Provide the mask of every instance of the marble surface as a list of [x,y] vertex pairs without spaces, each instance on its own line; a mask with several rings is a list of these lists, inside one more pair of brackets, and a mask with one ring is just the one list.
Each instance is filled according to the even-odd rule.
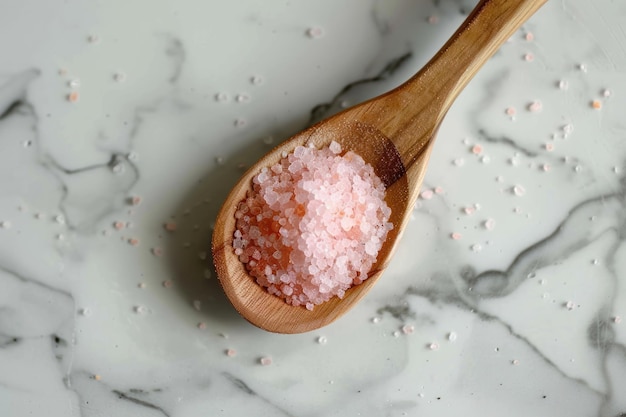
[[626,416],[626,133],[626,2],[606,0],[550,0],[488,63],[458,99],[441,128],[424,186],[422,195],[390,269],[361,304],[333,325],[304,335],[275,335],[256,329],[238,316],[221,291],[208,255],[212,221],[228,190],[247,166],[274,145],[318,119],[394,87],[420,68],[462,21],[475,2],[458,0],[360,0],[301,2],[292,1],[6,0],[0,6],[0,229],[0,415],[5,416],[171,416]]

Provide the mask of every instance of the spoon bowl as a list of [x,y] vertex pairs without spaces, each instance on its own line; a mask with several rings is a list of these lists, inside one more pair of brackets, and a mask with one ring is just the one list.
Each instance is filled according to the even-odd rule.
[[[334,321],[355,305],[375,285],[390,261],[396,246],[409,218],[418,195],[438,128],[454,100],[477,71],[495,52],[546,0],[482,0],[457,31],[428,64],[404,84],[387,93],[346,110],[323,121],[294,136],[267,154],[248,170],[231,191],[218,214],[212,240],[213,257],[220,282],[227,296],[237,311],[246,319],[258,327],[277,333],[300,333],[317,329]],[[338,142],[344,151],[352,150],[371,165],[386,187],[385,201],[391,209],[390,222],[395,226],[389,233],[366,280],[362,284],[349,288],[342,299],[335,297],[310,311],[300,306],[290,306],[282,299],[270,294],[250,276],[234,251],[232,245],[236,223],[234,213],[237,206],[252,189],[252,178],[264,167],[269,167],[301,145],[319,148],[329,145],[333,141]]]

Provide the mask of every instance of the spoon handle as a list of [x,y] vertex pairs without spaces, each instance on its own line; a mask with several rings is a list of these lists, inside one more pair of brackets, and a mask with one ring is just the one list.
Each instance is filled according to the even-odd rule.
[[391,129],[396,131],[386,132],[402,156],[408,170],[428,149],[444,116],[458,95],[481,67],[515,32],[528,18],[544,4],[547,0],[481,0],[457,31],[430,61],[416,75],[387,96],[394,101],[392,105],[401,119],[390,123]]

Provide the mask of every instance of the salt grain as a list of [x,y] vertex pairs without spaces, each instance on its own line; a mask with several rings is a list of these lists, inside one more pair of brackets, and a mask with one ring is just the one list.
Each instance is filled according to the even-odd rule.
[[405,324],[401,329],[404,334],[407,335],[413,334],[415,329],[413,325],[409,324]]
[[173,232],[177,230],[177,224],[174,222],[166,222],[164,225],[165,230],[169,232]]
[[461,239],[462,235],[461,234],[457,232],[452,232],[450,236],[452,240],[457,240]]
[[619,316],[614,316],[613,318],[613,322],[616,324],[620,324],[622,322],[622,318]]
[[319,336],[317,339],[317,343],[323,345],[327,344],[327,338],[324,336]]
[[205,330],[207,327],[207,326],[205,322],[200,322],[197,324],[197,328],[201,330]]
[[512,189],[513,194],[514,194],[517,196],[524,196],[526,192],[525,188],[523,186],[519,185],[515,185]]
[[433,191],[431,190],[425,190],[421,192],[420,197],[423,199],[428,200],[432,199],[433,195]]
[[152,254],[157,257],[161,257],[163,254],[163,250],[161,248],[157,247],[151,249]]
[[172,285],[173,284],[172,281],[168,280],[166,280],[162,282],[163,287],[166,288],[170,288]]
[[487,219],[483,224],[484,228],[488,230],[493,230],[495,227],[495,220],[490,218],[491,219]]
[[457,334],[454,332],[450,332],[448,335],[448,340],[452,342],[456,341],[457,339]]
[[7,220],[0,222],[0,228],[5,229],[10,229],[12,225],[10,221],[5,221]]
[[307,28],[306,34],[309,38],[316,39],[321,38],[324,34],[324,32],[322,28],[318,27],[312,27],[308,29]]
[[565,80],[560,80],[558,84],[559,89],[563,90],[567,90],[569,87],[569,83]]
[[234,349],[227,349],[225,352],[226,356],[231,357],[235,357],[237,353],[236,352]]
[[264,366],[267,366],[272,364],[272,358],[270,357],[262,357],[259,359],[259,363]]
[[542,110],[542,102],[537,100],[535,100],[528,105],[528,110],[532,112],[538,112]]
[[434,343],[430,343],[428,346],[429,349],[435,351],[433,350],[437,350],[439,349],[439,345],[437,343],[433,342]]

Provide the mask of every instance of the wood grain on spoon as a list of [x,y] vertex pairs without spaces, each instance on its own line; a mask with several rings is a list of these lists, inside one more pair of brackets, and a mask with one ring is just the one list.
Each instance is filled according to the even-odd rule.
[[[371,289],[387,266],[417,198],[437,130],[445,115],[455,99],[477,71],[496,51],[546,0],[484,0],[479,3],[460,28],[426,66],[404,84],[388,93],[344,111],[296,135],[269,153],[245,173],[225,201],[217,219],[213,236],[213,256],[220,282],[228,298],[239,313],[256,326],[276,333],[301,333],[322,327],[332,322],[349,310]],[[232,244],[235,222],[234,212],[237,205],[251,189],[251,180],[261,169],[277,163],[284,153],[291,153],[296,146],[312,144],[319,148],[329,144],[332,140],[339,142],[344,150],[352,150],[373,166],[376,172],[386,185],[386,201],[392,211],[390,220],[394,225],[378,255],[377,261],[365,282],[348,290],[343,299],[335,298],[315,307],[313,311],[288,305],[282,299],[270,294],[253,279],[233,251]]]

